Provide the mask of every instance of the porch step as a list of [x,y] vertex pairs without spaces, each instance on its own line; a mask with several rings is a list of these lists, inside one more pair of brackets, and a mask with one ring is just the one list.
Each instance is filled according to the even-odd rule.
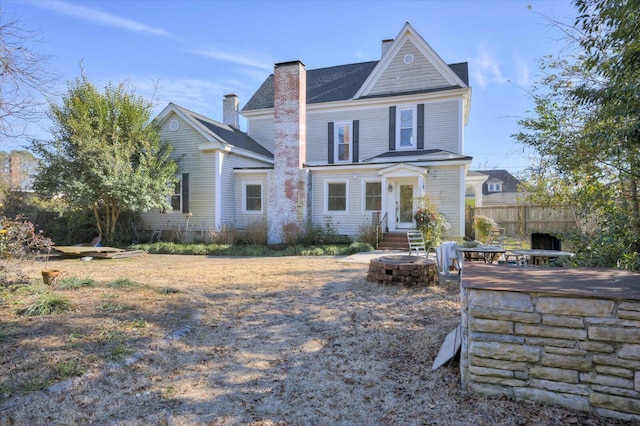
[[409,250],[408,240],[406,232],[390,232],[385,235],[383,239],[379,245],[378,249],[383,250]]

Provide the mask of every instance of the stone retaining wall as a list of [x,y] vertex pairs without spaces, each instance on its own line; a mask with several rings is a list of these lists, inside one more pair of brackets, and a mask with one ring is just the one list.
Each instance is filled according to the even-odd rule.
[[535,292],[469,288],[461,286],[462,321],[461,376],[463,386],[474,392],[493,395],[506,395],[511,398],[561,405],[569,408],[593,412],[602,416],[640,422],[640,302],[616,299],[572,296]]

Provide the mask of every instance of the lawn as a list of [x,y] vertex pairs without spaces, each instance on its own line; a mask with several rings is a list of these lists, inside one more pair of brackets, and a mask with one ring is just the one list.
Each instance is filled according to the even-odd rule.
[[440,287],[407,289],[366,282],[367,265],[340,262],[334,257],[233,258],[197,256],[149,255],[128,259],[83,261],[75,259],[50,261],[48,265],[62,271],[57,283],[47,287],[38,278],[42,264],[31,264],[25,269],[34,284],[2,288],[0,303],[0,424],[251,425],[297,424],[390,425],[458,424],[478,425],[623,424],[563,409],[471,395],[459,388],[459,370],[456,362],[434,371],[430,368],[445,335],[459,323],[459,293],[457,281],[442,282]]

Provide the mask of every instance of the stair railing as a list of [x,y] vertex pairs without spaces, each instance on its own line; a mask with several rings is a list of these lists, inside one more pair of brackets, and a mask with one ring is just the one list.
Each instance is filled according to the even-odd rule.
[[[381,219],[379,220],[377,225],[376,228],[376,245],[375,249],[378,249],[380,243],[384,237],[385,232],[388,232],[388,216],[386,212],[385,212]],[[379,215],[380,211],[376,213]]]

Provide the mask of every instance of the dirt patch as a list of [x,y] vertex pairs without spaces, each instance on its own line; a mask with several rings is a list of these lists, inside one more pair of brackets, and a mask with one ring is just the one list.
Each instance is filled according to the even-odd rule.
[[[190,256],[150,255],[130,259],[48,262],[66,277],[92,278],[97,286],[68,290],[47,288],[54,294],[70,301],[74,309],[66,313],[33,318],[17,314],[37,298],[44,285],[4,289],[0,306],[0,337],[3,341],[0,356],[0,424],[170,424],[179,425],[360,424],[375,425],[474,424],[583,424],[600,425],[617,423],[558,408],[539,406],[496,398],[473,397],[459,388],[459,371],[455,363],[432,372],[431,365],[446,334],[459,323],[459,294],[457,282],[444,282],[440,287],[411,289],[365,282],[368,265],[343,263],[332,257],[242,258],[215,258]],[[27,272],[35,279],[40,273],[41,265],[32,265]],[[113,285],[117,279],[128,279],[127,285]]]

